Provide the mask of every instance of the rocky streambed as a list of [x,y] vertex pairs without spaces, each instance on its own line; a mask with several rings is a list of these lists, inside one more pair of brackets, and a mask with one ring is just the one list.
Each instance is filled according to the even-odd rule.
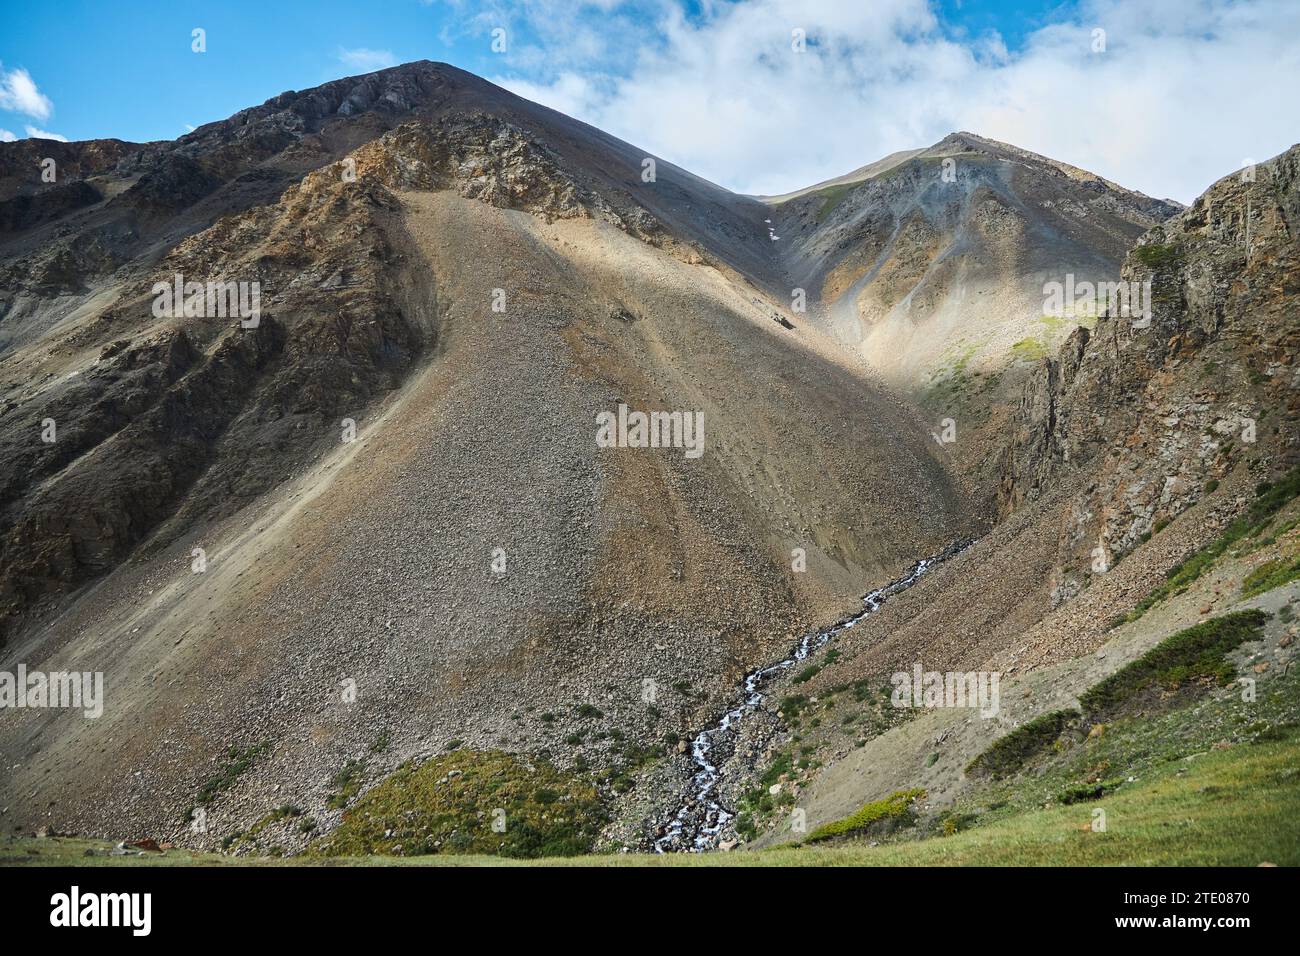
[[726,762],[734,756],[741,723],[766,710],[768,695],[762,689],[776,677],[804,660],[838,634],[852,628],[881,607],[892,597],[909,588],[937,565],[967,549],[971,541],[958,541],[938,554],[920,560],[902,577],[863,596],[863,609],[828,628],[810,633],[802,637],[787,657],[751,671],[745,675],[735,698],[719,718],[693,737],[689,749],[692,772],[684,791],[673,810],[655,826],[648,842],[655,852],[703,852],[717,848],[722,834],[735,817],[735,812],[724,805],[721,794]]

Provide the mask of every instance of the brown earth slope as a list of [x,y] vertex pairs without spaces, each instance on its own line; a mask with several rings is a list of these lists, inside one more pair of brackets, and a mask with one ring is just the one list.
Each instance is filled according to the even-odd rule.
[[[49,709],[0,712],[0,823],[215,845],[293,804],[328,832],[355,796],[404,761],[462,745],[538,754],[640,785],[619,804],[621,840],[673,803],[691,766],[672,749],[730,698],[737,675],[853,608],[862,592],[962,537],[984,537],[847,635],[837,660],[801,688],[813,694],[911,662],[1031,670],[1096,648],[1109,625],[1243,506],[1251,486],[1294,459],[1295,331],[1295,151],[1263,166],[1254,184],[1221,183],[1184,213],[1064,165],[965,133],[772,203],[734,195],[660,160],[647,181],[643,151],[447,66],[420,62],[279,97],[169,144],[69,144],[58,184],[41,184],[30,146],[0,143],[0,562],[1,669],[103,671],[107,694],[102,718]],[[1153,225],[1124,266],[1125,278],[1153,277],[1155,320],[1143,330],[1115,318],[1070,335],[1074,321],[1040,327],[1044,276],[1116,278],[1129,245]],[[677,448],[600,448],[595,416],[619,407],[703,415],[703,455]],[[156,314],[154,283],[186,280],[260,283],[260,321]],[[775,718],[741,748],[739,763],[759,764],[780,737]],[[959,419],[954,446],[932,440],[940,412]],[[277,844],[295,850],[309,837],[280,820]],[[791,308],[794,287],[809,291],[809,313]],[[1248,417],[1258,441],[1236,439]]]
[[[3,316],[0,595],[8,618],[4,666],[103,671],[107,698],[101,719],[56,711],[5,712],[0,727],[7,823],[167,835],[213,844],[286,802],[313,808],[325,828],[337,820],[340,770],[368,784],[401,761],[460,741],[619,766],[696,721],[731,677],[852,604],[864,586],[972,531],[971,510],[918,417],[815,331],[778,322],[767,288],[776,263],[758,201],[735,196],[663,163],[645,183],[641,151],[446,66],[416,64],[278,99],[176,142],[137,148],[108,172],[102,200],[12,236]],[[595,416],[618,406],[703,414],[704,451],[597,447]],[[156,316],[154,283],[185,280],[260,282],[261,320]],[[110,254],[92,262],[70,259],[59,283],[31,282],[61,233],[73,249],[108,242]],[[574,743],[579,706],[601,711],[605,731]],[[235,785],[219,788],[232,746],[248,760]],[[205,834],[188,833],[187,813],[197,801],[208,814]],[[647,681],[659,689],[655,708],[644,702]]]

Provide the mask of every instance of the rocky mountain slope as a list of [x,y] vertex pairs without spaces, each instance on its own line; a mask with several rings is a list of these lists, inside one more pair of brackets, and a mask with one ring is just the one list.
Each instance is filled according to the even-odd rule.
[[877,375],[916,398],[936,422],[950,418],[959,437],[949,452],[961,471],[974,481],[983,500],[992,497],[1000,433],[1032,363],[1055,350],[1074,327],[1094,321],[1096,315],[1077,309],[1050,310],[1045,303],[1044,284],[1055,281],[1097,282],[1115,278],[1126,251],[1141,234],[1181,208],[1175,203],[1150,199],[1073,166],[968,133],[955,133],[929,148],[898,153],[842,177],[774,201],[775,223],[785,243],[791,285],[806,290],[811,321],[864,355]]
[[[1145,233],[1124,260],[1123,280],[1153,283],[1152,316],[1114,315],[1072,333],[1058,355],[1038,361],[1007,424],[998,455],[1000,520],[989,534],[839,638],[801,674],[792,674],[769,691],[785,714],[739,745],[728,796],[738,806],[755,781],[798,742],[802,766],[778,778],[813,827],[898,790],[923,787],[935,812],[950,807],[979,783],[963,770],[970,759],[1017,726],[1074,702],[1092,682],[1188,625],[1245,606],[1277,610],[1295,599],[1296,583],[1246,591],[1250,581],[1286,582],[1299,557],[1295,468],[1300,461],[1300,384],[1296,364],[1300,330],[1300,248],[1294,231],[1300,199],[1299,145],[1249,172],[1220,179],[1185,212]],[[890,675],[919,666],[928,671],[987,671],[1001,674],[1003,711],[991,721],[959,708],[899,714],[887,705]],[[1286,616],[1272,630],[1273,645],[1241,658],[1258,674],[1289,662],[1295,627]],[[788,813],[767,814],[759,843],[792,839]]]
[[[915,662],[1032,670],[1096,648],[1109,625],[1247,504],[1247,490],[1293,460],[1294,346],[1294,154],[1265,165],[1253,184],[1221,183],[1184,213],[1058,162],[963,133],[784,198],[739,197],[616,139],[446,65],[420,62],[279,97],[170,143],[0,144],[0,667],[103,672],[104,716],[35,709],[0,713],[0,825],[169,838],[210,849],[299,851],[334,830],[363,794],[391,795],[434,755],[465,748],[528,776],[532,754],[608,808],[607,846],[649,846],[692,773],[687,741],[731,700],[740,674],[786,655],[800,636],[861,609],[861,595],[959,540],[980,539],[835,640],[796,691],[811,696]],[[1141,330],[1122,319],[1041,321],[1044,277],[1117,278],[1153,278],[1154,320]],[[702,446],[606,447],[595,426],[617,409],[692,415]],[[738,741],[722,792],[732,801],[790,737],[786,719],[770,708]],[[158,306],[177,278],[257,287],[258,315]],[[956,442],[934,440],[939,415],[956,418]],[[53,184],[39,179],[45,157],[61,171]],[[1257,440],[1232,439],[1251,417]]]
[[[922,420],[823,337],[788,320],[768,296],[776,272],[764,207],[661,162],[647,182],[643,152],[446,66],[419,63],[273,100],[172,143],[125,148],[116,164],[65,171],[104,197],[7,235],[0,433],[0,577],[9,663],[104,672],[107,702],[100,720],[38,709],[4,716],[0,745],[13,772],[0,787],[14,817],[106,832],[130,827],[215,843],[285,799],[320,809],[324,829],[338,820],[340,773],[370,785],[402,761],[458,744],[554,754],[624,775],[694,722],[734,674],[855,601],[863,584],[973,531],[973,508],[945,471]],[[702,416],[702,448],[601,448],[595,422],[619,407]],[[158,294],[179,276],[185,281],[259,284],[259,316],[166,314]],[[213,789],[229,759],[241,768],[239,787]],[[198,804],[208,815],[206,835],[190,834],[188,812]]]

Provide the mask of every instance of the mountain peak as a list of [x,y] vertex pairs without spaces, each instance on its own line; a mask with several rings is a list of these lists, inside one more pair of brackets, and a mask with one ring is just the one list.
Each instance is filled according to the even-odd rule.
[[1175,214],[1185,208],[1182,204],[1172,200],[1158,200],[1122,186],[1086,169],[1007,143],[966,131],[957,131],[950,134],[919,154],[926,157],[947,157],[957,151],[982,154],[1001,161],[1030,165],[1080,183],[1091,184],[1109,191],[1119,193],[1144,206],[1162,218]]

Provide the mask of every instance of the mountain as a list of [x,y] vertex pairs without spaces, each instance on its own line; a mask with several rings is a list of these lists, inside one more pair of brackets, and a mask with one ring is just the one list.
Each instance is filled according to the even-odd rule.
[[1036,361],[1055,350],[1074,327],[1096,318],[1082,310],[1048,314],[1043,287],[1049,282],[1113,280],[1129,247],[1142,233],[1178,212],[1180,205],[1135,193],[1086,171],[1015,147],[961,131],[926,149],[897,153],[840,178],[773,200],[776,226],[789,247],[787,268],[792,284],[808,291],[810,321],[862,354],[879,377],[912,396],[937,421],[950,417],[963,437],[949,450],[960,471],[974,482],[983,501],[992,497],[999,439],[1024,378]]
[[959,348],[966,365],[988,358],[1005,364],[1012,337],[1024,335],[1024,316],[1042,308],[1044,282],[1074,271],[1080,281],[1112,278],[1135,239],[1182,208],[1173,202],[1153,200],[1077,168],[968,133],[954,133],[928,149],[899,153],[843,177],[775,201],[778,227],[790,242],[792,279],[816,293],[817,313],[830,331],[861,350],[891,380],[921,386],[943,368],[943,356]]
[[[271,748],[248,783],[263,795],[295,779],[324,799],[331,779],[351,759],[369,759],[369,773],[459,740],[523,752],[561,748],[564,734],[540,716],[587,703],[618,723],[619,735],[589,748],[588,760],[621,764],[688,726],[733,675],[854,602],[863,585],[974,532],[972,507],[941,465],[924,421],[824,338],[789,321],[765,293],[772,262],[764,207],[660,161],[649,183],[641,151],[447,66],[418,63],[276,99],[170,143],[122,147],[122,158],[79,179],[103,197],[7,235],[0,435],[0,561],[8,659],[104,671],[110,707],[89,727],[54,712],[28,712],[3,732],[25,806],[103,833],[128,825],[183,834],[186,811],[230,746]],[[620,408],[698,415],[705,450],[600,448],[596,420]],[[175,278],[259,285],[258,321],[165,314]],[[662,690],[651,713],[641,698],[645,681]],[[381,757],[363,757],[378,737],[391,742]],[[21,194],[41,208],[50,189]]]
[[[895,672],[967,670],[1001,674],[1002,711],[992,720],[971,719],[969,710],[938,710],[864,740],[858,726],[821,734],[814,747],[828,768],[818,776],[793,777],[810,830],[897,791],[922,788],[939,832],[962,817],[957,807],[979,813],[1006,796],[1031,807],[1069,798],[1043,789],[1039,779],[1069,773],[1084,793],[1106,776],[1145,780],[1163,763],[1255,740],[1232,726],[1262,728],[1295,712],[1297,685],[1288,677],[1300,567],[1296,529],[1300,519],[1300,380],[1295,366],[1300,335],[1300,247],[1294,230],[1300,203],[1300,145],[1269,161],[1216,182],[1186,210],[1145,232],[1123,260],[1122,281],[1152,284],[1150,316],[1116,313],[1073,331],[1058,353],[1041,358],[1024,381],[997,455],[999,520],[991,532],[835,642],[836,655],[808,681],[771,691],[830,701],[847,688],[874,688]],[[1275,614],[1267,634],[1231,657],[1226,677],[1186,677],[1207,665],[1180,661],[1177,643],[1242,613]],[[1039,757],[994,793],[969,764],[998,744],[1063,713],[1076,729],[1049,732],[1057,756]],[[1133,706],[1115,719],[1079,718],[1100,678],[1155,661],[1169,667],[1162,685],[1142,689]],[[769,818],[760,845],[790,839],[789,824]],[[827,704],[822,721],[830,725],[843,707]],[[731,772],[742,792],[747,771],[740,765]],[[779,755],[781,737],[759,745]]]
[[[163,838],[235,852],[394,852],[381,809],[454,779],[546,780],[546,800],[519,808],[537,829],[556,799],[608,815],[511,852],[624,846],[682,848],[716,817],[692,740],[734,705],[741,675],[782,660],[737,737],[716,740],[717,791],[734,810],[798,741],[821,754],[780,775],[819,823],[881,783],[914,773],[885,726],[860,746],[858,717],[794,729],[796,710],[862,692],[913,662],[1031,674],[1091,652],[1175,565],[1250,505],[1244,491],[1295,463],[1294,398],[1295,150],[1261,167],[1255,182],[1223,181],[1185,211],[1072,167],[964,132],[784,197],[741,197],[617,139],[447,65],[419,62],[280,96],[169,143],[0,143],[0,668],[103,672],[104,714],[18,709],[0,723],[0,801],[12,826]],[[1044,318],[1044,284],[1151,280],[1150,320],[1072,310]],[[775,839],[779,820],[747,834],[733,815],[708,840]],[[483,849],[461,826],[406,847]],[[657,447],[639,447],[629,420],[655,412]],[[1258,442],[1222,441],[1257,408]],[[1107,571],[1090,570],[1100,540]]]

